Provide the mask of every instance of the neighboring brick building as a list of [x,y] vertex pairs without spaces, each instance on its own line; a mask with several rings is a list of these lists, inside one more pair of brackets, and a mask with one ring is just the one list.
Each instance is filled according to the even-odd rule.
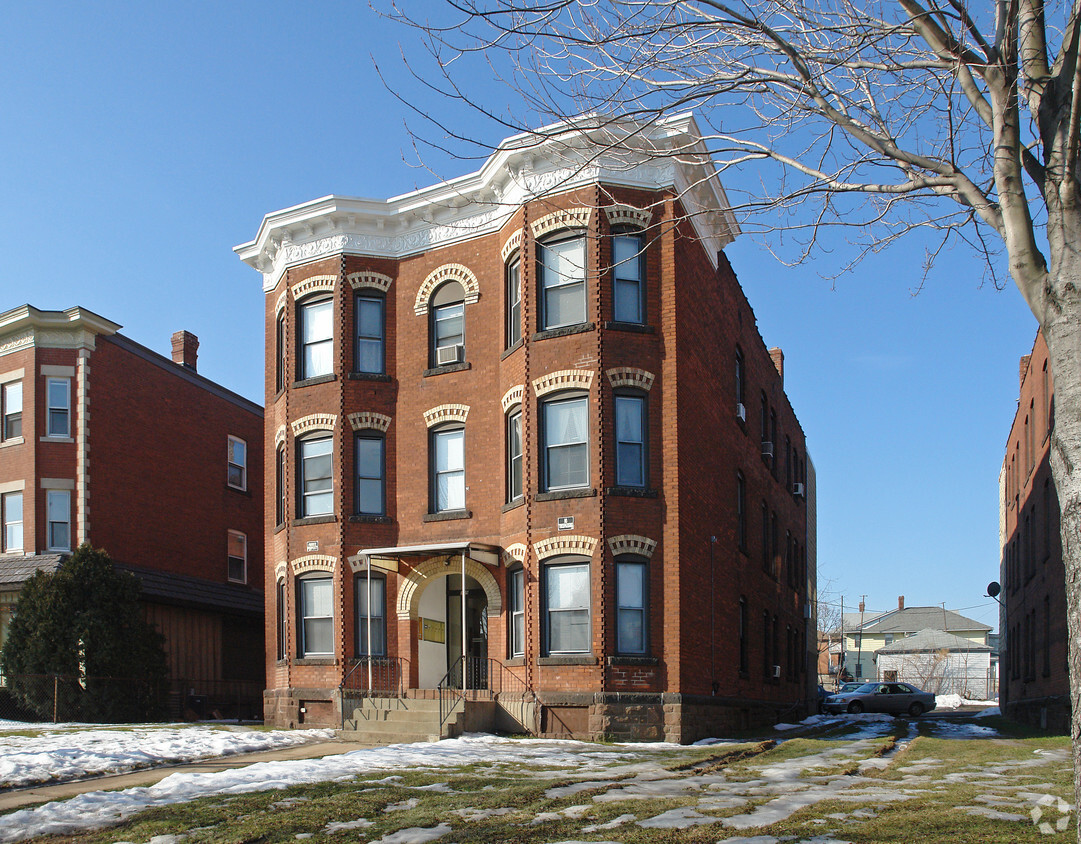
[[164,633],[176,708],[190,695],[231,704],[263,682],[262,408],[195,373],[198,340],[186,331],[174,334],[172,361],[117,333],[120,326],[80,307],[46,312],[27,305],[0,315],[0,642],[21,584],[35,569],[55,570],[67,553],[84,542],[108,551],[116,562],[141,577],[147,617]]
[[509,138],[476,174],[382,202],[331,196],[266,216],[255,240],[236,249],[262,275],[266,294],[267,722],[279,725],[339,723],[339,685],[367,684],[368,652],[376,657],[373,687],[423,690],[460,684],[464,651],[468,686],[488,686],[506,706],[517,694],[519,727],[548,735],[617,735],[685,741],[774,719],[813,698],[815,629],[808,596],[814,589],[814,476],[801,429],[783,390],[783,354],[764,347],[755,319],[722,249],[739,231],[692,119],[684,115],[645,133],[643,143],[686,154],[664,161],[625,142],[608,151],[585,134],[538,146],[526,137]]
[[1070,723],[1067,612],[1059,524],[1059,504],[1049,462],[1051,432],[1054,424],[1053,382],[1046,343],[1040,331],[1030,354],[1020,358],[1020,396],[1000,476],[1000,526],[1002,605],[1001,637],[1000,705],[1007,716],[1058,731],[1068,731]]

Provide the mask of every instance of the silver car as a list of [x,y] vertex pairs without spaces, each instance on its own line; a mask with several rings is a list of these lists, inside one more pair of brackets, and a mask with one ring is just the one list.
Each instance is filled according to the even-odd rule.
[[823,704],[823,709],[827,712],[836,714],[845,712],[855,714],[864,712],[885,713],[896,715],[907,714],[915,718],[934,709],[936,705],[935,694],[921,691],[906,683],[900,682],[873,682],[864,684],[854,691],[837,694],[827,698]]

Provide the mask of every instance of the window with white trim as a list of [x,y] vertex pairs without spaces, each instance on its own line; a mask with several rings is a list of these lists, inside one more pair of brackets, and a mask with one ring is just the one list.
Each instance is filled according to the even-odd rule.
[[286,585],[283,577],[277,581],[276,595],[277,601],[276,628],[276,637],[277,641],[276,658],[279,661],[285,660],[288,652],[286,620]]
[[333,601],[332,578],[327,574],[302,578],[297,582],[298,600],[298,626],[300,635],[299,652],[301,657],[313,657],[332,656],[334,652],[333,639]]
[[589,486],[588,407],[588,398],[582,395],[550,399],[542,403],[543,435],[542,484],[546,491],[585,487]]
[[241,532],[230,530],[228,534],[227,565],[227,576],[230,581],[242,583],[247,583],[246,569],[247,561],[247,542],[246,535]]
[[520,566],[508,572],[508,605],[510,627],[508,632],[509,656],[513,658],[524,656],[524,585],[525,577],[523,568]]
[[245,440],[229,435],[227,442],[227,482],[230,487],[246,491],[247,485],[246,455],[247,451]]
[[628,394],[617,394],[614,399],[615,405],[616,469],[616,482],[618,486],[644,488],[647,484],[646,398],[642,395]]
[[647,578],[646,561],[632,557],[622,557],[616,560],[617,634],[617,653],[627,655],[645,655],[648,649]]
[[545,330],[585,323],[587,310],[585,234],[580,232],[572,235],[538,244],[538,273],[540,281],[540,329]]
[[[355,581],[355,596],[356,652],[358,657],[386,655],[386,581],[384,575],[372,573],[370,584],[370,603],[369,599],[369,584],[367,572],[357,574]],[[368,643],[369,628],[370,619],[371,648]]]
[[276,488],[276,525],[284,525],[286,516],[286,483],[285,446],[283,444],[278,446],[276,453],[276,470],[275,474]]
[[385,368],[384,349],[385,313],[385,297],[372,291],[355,294],[354,301],[354,371],[359,373],[382,374]]
[[373,432],[367,431],[355,435],[355,469],[354,510],[355,514],[381,516],[385,514],[385,438]]
[[333,374],[333,301],[330,297],[301,302],[298,308],[299,330],[298,380]]
[[506,347],[509,348],[521,340],[522,335],[521,312],[521,265],[520,256],[516,255],[506,266]]
[[46,490],[47,541],[47,550],[71,550],[71,492],[66,490]]
[[285,384],[285,314],[284,310],[277,314],[275,332],[276,344],[275,355],[276,359],[275,380],[275,384],[276,392],[281,392]]
[[522,435],[522,415],[521,408],[517,407],[508,414],[506,423],[507,467],[507,492],[506,499],[507,503],[523,498],[523,458]]
[[301,439],[298,444],[299,467],[298,492],[298,509],[301,518],[333,514],[333,470],[332,461],[333,439],[329,432]]
[[22,401],[23,393],[21,381],[13,381],[3,384],[0,388],[0,416],[2,420],[0,424],[0,441],[7,441],[22,438]]
[[464,427],[434,429],[431,435],[431,480],[432,486],[431,501],[433,513],[461,510],[465,507],[464,457]]
[[465,358],[464,339],[464,290],[461,284],[453,280],[440,286],[431,297],[430,318],[430,366],[434,367],[464,362]]
[[50,437],[71,437],[70,415],[70,378],[46,378],[47,422],[46,435]]
[[591,653],[590,598],[590,565],[586,559],[558,558],[544,566],[543,574],[544,596],[544,652],[548,655]]
[[0,518],[3,528],[1,538],[3,545],[1,550],[5,553],[18,553],[23,551],[23,492],[9,492],[0,496]]
[[643,236],[637,233],[623,233],[612,236],[613,267],[613,316],[615,321],[641,324],[645,322],[645,262]]

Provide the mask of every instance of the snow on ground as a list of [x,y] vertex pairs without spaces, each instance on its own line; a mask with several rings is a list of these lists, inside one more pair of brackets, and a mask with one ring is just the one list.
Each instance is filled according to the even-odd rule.
[[16,735],[9,730],[0,733],[0,788],[11,788],[56,781],[63,781],[194,760],[270,750],[332,739],[334,730],[267,731],[206,726],[146,725],[118,728],[67,725],[45,726],[21,724],[21,730],[31,726],[40,733],[33,736]]
[[995,700],[972,700],[964,698],[958,694],[948,694],[944,695],[936,695],[936,708],[941,709],[956,709],[962,706],[997,707],[999,701]]

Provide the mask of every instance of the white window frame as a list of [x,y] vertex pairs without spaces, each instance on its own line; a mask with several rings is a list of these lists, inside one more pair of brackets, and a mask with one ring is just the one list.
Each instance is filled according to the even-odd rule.
[[[334,515],[333,462],[333,436],[328,432],[299,440],[297,453],[299,462],[298,483],[300,511],[299,516],[303,518]],[[331,472],[329,476],[329,489],[310,492],[305,488],[309,480],[307,468],[307,460],[325,456],[321,454],[313,454],[306,457],[304,453],[306,448],[312,446],[317,443],[325,443],[329,446],[326,455],[331,458]],[[330,503],[329,508],[317,512],[309,510],[309,501],[317,496],[329,495]]]
[[[227,484],[232,488],[243,491],[247,491],[247,441],[229,434],[227,449]],[[242,450],[241,459],[238,463],[235,459],[235,447],[238,443]],[[240,484],[233,482],[234,466],[239,470]]]
[[[433,431],[431,436],[432,484],[432,513],[461,511],[466,507],[464,427],[451,427]],[[440,442],[460,437],[462,458],[460,466],[441,465],[439,460]],[[448,488],[448,494],[445,500],[441,499],[440,490],[440,480],[445,477],[450,478],[460,475],[461,501],[454,501],[453,492]]]
[[[613,321],[629,324],[645,324],[645,278],[644,239],[640,232],[619,232],[612,237],[613,273]],[[620,250],[621,244],[633,242],[633,255],[617,260],[616,252]],[[630,303],[638,313],[631,318],[623,318],[620,312],[620,306],[626,307]],[[629,297],[628,287],[633,286],[633,297]],[[629,298],[633,298],[633,302],[629,302]]]
[[[649,576],[648,565],[645,560],[634,558],[616,559],[616,619],[617,653],[621,655],[643,656],[649,653],[649,610],[648,606]],[[625,614],[639,614],[641,621],[641,647],[636,650],[628,647],[621,634],[620,618]],[[639,569],[641,576],[641,593],[638,597],[638,603],[624,603],[624,591],[622,582],[626,571],[631,568]]]
[[[21,489],[0,494],[0,527],[2,531],[0,535],[0,550],[8,554],[17,554],[23,552],[25,539],[24,530],[24,512],[25,502],[24,493]],[[19,517],[16,521],[10,518],[10,506],[17,496],[19,503]],[[17,542],[12,535],[15,527],[18,531]]]
[[[0,442],[13,444],[23,442],[23,400],[24,394],[22,378],[0,383]],[[19,433],[9,436],[9,420],[17,414],[18,415]],[[12,411],[10,407],[12,392],[17,392],[18,398],[18,410]]]
[[[71,437],[71,378],[48,376],[46,380],[46,391],[45,395],[46,407],[46,437],[66,439]],[[64,392],[64,405],[54,405],[52,401],[52,384],[62,385]],[[53,430],[53,411],[64,413],[64,428],[62,432]]]
[[[592,618],[591,605],[592,591],[591,566],[589,560],[578,558],[570,558],[545,564],[543,571],[544,603],[544,655],[587,654],[592,652]],[[582,569],[586,577],[586,601],[584,605],[553,607],[551,599],[551,578],[558,573],[567,572],[572,569]],[[554,616],[585,613],[585,647],[577,649],[565,648],[557,650],[553,647],[552,624]]]
[[[581,489],[590,487],[590,467],[589,428],[590,424],[588,395],[584,394],[560,395],[542,402],[543,441],[542,470],[545,491],[558,491],[566,489]],[[554,443],[548,435],[549,419],[552,410],[556,405],[583,402],[586,409],[584,439],[575,441]],[[584,454],[585,480],[579,483],[552,485],[551,460],[554,449],[567,448],[577,448],[584,445]]]
[[[540,279],[540,292],[541,330],[550,330],[588,322],[588,303],[587,272],[588,252],[586,248],[586,232],[578,230],[554,237],[538,244],[538,267]],[[548,293],[562,289],[577,290],[576,303],[580,305],[582,320],[563,320],[557,323],[553,321]],[[550,259],[546,262],[548,256],[555,253],[558,247],[568,246],[573,243],[578,246],[582,266],[575,268],[576,275],[564,275],[559,272],[554,261]]]
[[525,653],[524,602],[524,567],[519,567],[508,571],[508,601],[510,613],[508,636],[508,650],[510,658],[523,658]]
[[[228,530],[227,558],[227,578],[230,582],[243,583],[247,583],[247,537],[243,532],[232,530]],[[240,557],[242,569],[242,574],[240,578],[234,577],[231,572],[232,562],[237,557],[232,553],[233,539],[239,540],[242,544],[242,557]]]
[[511,504],[524,498],[524,446],[522,426],[522,405],[517,405],[507,414],[505,428],[507,440],[507,492],[506,501]]
[[[333,577],[328,573],[317,576],[301,578],[297,582],[297,600],[298,630],[299,638],[298,645],[300,658],[310,658],[333,657],[333,637],[334,627],[333,604]],[[316,583],[324,583],[330,588],[330,615],[305,615],[308,609],[305,597],[305,587]],[[329,639],[331,644],[331,651],[308,651],[308,621],[315,622],[324,622],[328,624],[330,631]]]
[[[330,297],[319,297],[299,302],[298,307],[298,329],[299,351],[297,363],[298,369],[298,381],[334,374],[333,356],[334,328],[334,300]],[[323,306],[330,307],[330,330],[328,334],[311,338],[307,338],[312,311]],[[330,351],[327,356],[329,365],[324,371],[315,371],[314,363],[308,364],[308,351],[325,344],[329,345]]]
[[[46,498],[47,551],[70,551],[72,526],[71,513],[71,490],[46,489]],[[67,532],[67,544],[60,544],[56,542],[54,526],[65,525]],[[64,514],[66,518],[62,519],[54,518],[54,515],[60,515],[59,510],[54,510],[54,501],[55,507],[65,510]],[[58,503],[63,500],[63,504]]]
[[[372,606],[375,611],[371,615],[371,630],[378,634],[377,649],[373,651],[365,650],[365,638],[368,632],[368,615],[361,603],[367,604],[368,574],[363,572],[355,576],[354,583],[355,624],[356,628],[355,643],[357,658],[372,657],[384,657],[387,653],[386,596],[386,576],[372,572],[371,582],[373,597]],[[378,588],[379,594],[375,594]]]

